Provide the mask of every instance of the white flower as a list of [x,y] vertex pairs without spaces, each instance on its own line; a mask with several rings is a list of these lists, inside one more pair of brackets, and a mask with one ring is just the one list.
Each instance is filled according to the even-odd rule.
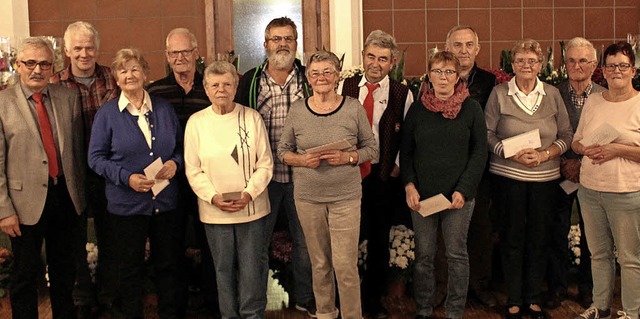
[[402,244],[401,243],[400,239],[396,238],[393,241],[391,246],[394,248],[398,247]]
[[402,269],[406,269],[408,266],[408,261],[407,257],[403,256],[399,256],[398,258],[397,256],[395,263]]

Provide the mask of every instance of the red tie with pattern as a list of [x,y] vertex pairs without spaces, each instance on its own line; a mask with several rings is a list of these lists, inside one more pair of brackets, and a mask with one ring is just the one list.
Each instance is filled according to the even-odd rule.
[[[366,81],[365,85],[368,87],[368,92],[363,104],[364,109],[365,108],[370,125],[371,125],[373,120],[374,107],[374,103],[373,92],[381,85],[377,84],[372,84]],[[360,164],[360,170],[362,179],[369,175],[371,171],[371,163],[372,162],[368,161]]]
[[43,95],[39,93],[32,94],[32,98],[36,103],[36,108],[40,130],[44,148],[48,159],[49,174],[54,180],[57,176],[59,171],[55,145],[52,130],[47,111],[43,103]]

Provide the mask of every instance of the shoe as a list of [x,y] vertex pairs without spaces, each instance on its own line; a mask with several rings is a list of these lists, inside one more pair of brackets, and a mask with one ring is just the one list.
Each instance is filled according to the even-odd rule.
[[491,291],[482,289],[483,290],[476,290],[472,293],[478,301],[485,306],[490,308],[494,308],[498,305],[497,300],[493,293]]
[[[531,304],[530,306],[526,308],[526,311],[531,319],[547,319],[548,317],[546,313],[540,306],[535,304]],[[539,310],[535,310],[531,308],[533,306],[539,306],[537,307],[541,309]]]
[[547,302],[546,300],[545,305],[546,307],[551,309],[555,309],[561,306],[563,301],[566,299],[566,294],[558,293],[553,293],[548,296]]
[[374,317],[372,318],[381,319],[388,318],[389,314],[384,308],[376,312]]
[[316,311],[316,307],[315,302],[310,302],[309,304],[303,305],[296,304],[295,307],[298,310],[304,312],[306,312],[309,317],[313,318],[317,318]]
[[600,310],[595,307],[591,307],[587,309],[583,313],[575,317],[574,319],[609,319],[610,317],[610,311],[609,309],[605,310]]
[[[513,305],[511,306],[507,306],[506,310],[505,319],[520,319],[522,318],[522,314],[519,306],[515,306]],[[518,312],[514,313],[509,312],[509,309],[512,307],[518,307]]]
[[591,291],[587,291],[589,292],[583,292],[585,293],[580,292],[578,296],[578,301],[579,303],[583,308],[588,309],[593,303],[593,295]]
[[632,318],[625,313],[627,312],[622,311],[618,311],[617,314],[619,316],[618,319],[630,319]]

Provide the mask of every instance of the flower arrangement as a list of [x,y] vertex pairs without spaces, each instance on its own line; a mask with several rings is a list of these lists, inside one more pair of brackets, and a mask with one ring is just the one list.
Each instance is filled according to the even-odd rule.
[[389,265],[391,271],[395,273],[396,277],[406,281],[410,280],[411,277],[412,263],[415,259],[415,254],[414,231],[403,225],[397,225],[392,227],[391,227],[389,235],[389,256],[390,254]]
[[364,239],[366,240],[361,241],[358,247],[358,267],[361,278],[363,273],[366,269],[366,262],[368,255],[367,244],[368,246],[368,240]]
[[18,78],[15,74],[15,69],[16,53],[15,49],[12,45],[12,42],[11,38],[5,37],[0,37],[0,91],[11,85],[17,83]]
[[7,290],[10,286],[10,278],[11,270],[13,263],[13,258],[11,253],[12,252],[5,248],[0,248],[0,298],[6,296]]
[[95,243],[87,242],[85,247],[87,254],[87,259],[88,267],[90,272],[92,284],[96,282],[96,271],[98,263],[98,258],[99,254],[98,247]]
[[289,293],[293,292],[294,284],[292,260],[293,245],[288,231],[286,230],[273,231],[270,251],[269,268],[273,270],[272,278],[277,281],[284,290]]
[[581,231],[578,225],[572,225],[568,234],[568,248],[570,252],[570,260],[572,265],[579,266],[580,264],[581,251],[580,249]]

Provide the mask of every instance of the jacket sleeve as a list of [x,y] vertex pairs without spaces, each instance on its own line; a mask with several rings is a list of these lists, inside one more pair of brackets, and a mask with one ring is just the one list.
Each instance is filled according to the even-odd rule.
[[487,130],[487,140],[489,151],[501,157],[504,157],[503,145],[501,139],[498,138],[497,133],[497,128],[499,124],[501,115],[499,102],[497,90],[500,86],[495,86],[490,95],[485,108],[485,118]]
[[113,128],[110,122],[108,109],[109,105],[108,103],[99,109],[94,119],[89,147],[88,159],[90,168],[99,175],[107,179],[112,183],[116,185],[129,185],[129,178],[133,173],[120,166],[119,164],[110,160],[110,155],[112,142]]
[[418,188],[418,183],[413,162],[416,144],[414,139],[415,115],[416,110],[423,104],[419,101],[415,101],[410,108],[406,115],[402,131],[402,139],[400,153],[400,164],[402,180],[404,185],[412,182]]
[[469,199],[471,196],[475,196],[477,189],[483,174],[486,163],[487,155],[487,132],[485,120],[479,103],[471,99],[467,99],[469,105],[463,105],[463,108],[473,108],[473,121],[471,125],[469,148],[469,156],[467,164],[459,179],[455,189],[464,195],[465,199]]
[[361,147],[355,151],[358,153],[358,164],[365,162],[370,161],[378,157],[379,151],[379,147],[375,140],[372,129],[365,110],[360,104],[360,102],[354,99],[354,102],[358,104],[357,110],[358,136],[358,143]]
[[199,118],[196,116],[191,117],[188,121],[185,129],[184,146],[184,156],[186,176],[193,191],[199,198],[208,203],[211,203],[212,198],[218,193],[207,175],[206,171],[208,168],[203,169],[203,164],[200,158],[199,151],[201,147],[211,147],[213,146],[206,143],[201,143],[200,137],[207,134],[200,132]]

